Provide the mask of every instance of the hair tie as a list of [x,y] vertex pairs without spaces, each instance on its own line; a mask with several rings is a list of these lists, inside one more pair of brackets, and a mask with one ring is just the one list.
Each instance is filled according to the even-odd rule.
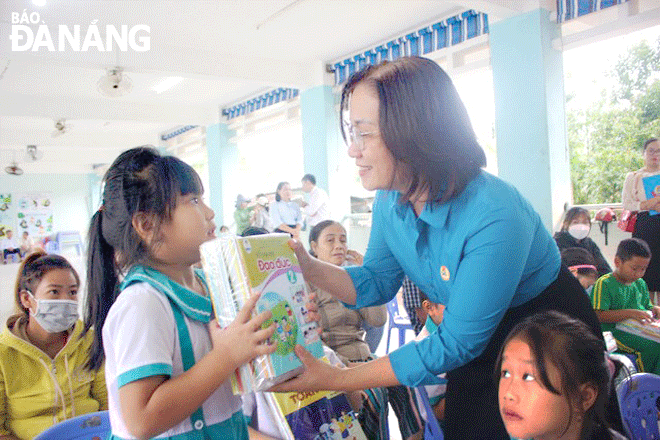
[[594,265],[584,264],[580,264],[582,265],[577,265],[569,266],[568,269],[571,270],[586,269],[590,269],[597,270],[597,269]]

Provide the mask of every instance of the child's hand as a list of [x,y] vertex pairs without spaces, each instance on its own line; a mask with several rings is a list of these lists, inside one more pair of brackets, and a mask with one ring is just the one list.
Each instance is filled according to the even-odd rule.
[[643,324],[644,324],[648,323],[652,321],[652,316],[651,312],[643,310],[631,309],[629,311],[629,317],[638,321]]
[[655,319],[657,320],[660,319],[660,306],[653,306],[651,310]]
[[275,325],[271,324],[267,329],[261,329],[262,324],[273,315],[270,311],[263,312],[256,316],[251,318],[251,314],[260,294],[256,294],[249,298],[232,323],[224,329],[220,328],[216,320],[209,323],[209,329],[214,349],[220,350],[223,362],[231,362],[235,369],[260,355],[271,354],[277,349],[276,344],[266,344],[275,331]]

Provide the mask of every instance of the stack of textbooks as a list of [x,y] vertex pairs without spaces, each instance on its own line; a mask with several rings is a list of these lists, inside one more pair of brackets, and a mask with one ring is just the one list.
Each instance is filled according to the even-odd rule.
[[285,440],[366,440],[366,436],[345,395],[338,392],[318,391],[316,392],[284,393],[264,393],[270,406],[275,409],[278,424]]
[[324,355],[316,322],[308,322],[308,293],[297,258],[288,244],[289,234],[270,234],[246,237],[221,237],[205,243],[201,247],[202,263],[216,317],[222,327],[228,326],[251,295],[261,291],[261,295],[252,314],[256,315],[267,310],[272,311],[272,317],[263,324],[264,329],[274,323],[277,329],[269,342],[278,346],[273,354],[260,356],[237,370],[231,377],[233,393],[240,394],[255,391],[262,391],[299,374],[303,367],[294,352],[295,345],[302,344],[313,356],[320,358]]
[[627,320],[616,323],[616,329],[646,338],[654,341],[660,343],[660,321],[653,321],[649,323],[643,324],[634,319],[627,319]]

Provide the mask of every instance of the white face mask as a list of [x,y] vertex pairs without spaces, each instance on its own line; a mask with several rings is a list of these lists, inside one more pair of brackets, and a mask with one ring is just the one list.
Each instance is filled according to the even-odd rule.
[[57,333],[65,331],[72,327],[77,321],[79,316],[78,311],[78,305],[77,301],[71,300],[56,300],[36,299],[31,292],[28,291],[29,295],[36,301],[37,306],[34,312],[30,309],[30,314],[44,330],[50,333]]
[[583,224],[571,224],[568,229],[568,233],[577,240],[581,240],[587,237],[590,231],[590,226]]

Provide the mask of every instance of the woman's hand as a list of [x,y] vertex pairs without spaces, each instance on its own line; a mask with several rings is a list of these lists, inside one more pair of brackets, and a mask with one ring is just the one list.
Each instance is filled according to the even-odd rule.
[[656,197],[643,201],[640,202],[640,209],[645,210],[660,210],[660,196],[656,196]]
[[261,328],[262,324],[273,315],[270,311],[263,312],[256,316],[251,318],[252,311],[261,294],[254,294],[247,301],[231,324],[225,328],[221,328],[215,319],[208,324],[214,350],[218,349],[223,362],[229,362],[236,368],[244,364],[258,356],[273,353],[277,348],[276,344],[267,344],[275,329],[274,323],[265,329]]
[[358,252],[354,250],[349,249],[347,252],[346,256],[346,260],[352,264],[357,266],[361,266],[363,263],[363,255]]
[[295,346],[295,353],[301,361],[304,367],[304,371],[298,376],[283,383],[279,384],[268,390],[270,392],[314,391],[323,390],[338,390],[336,386],[337,380],[342,371],[346,371],[328,364],[320,360],[315,358],[306,350],[300,345]]
[[288,241],[290,247],[294,252],[296,256],[301,267],[303,274],[303,278],[311,270],[313,263],[313,258],[307,251],[299,239],[292,239]]

